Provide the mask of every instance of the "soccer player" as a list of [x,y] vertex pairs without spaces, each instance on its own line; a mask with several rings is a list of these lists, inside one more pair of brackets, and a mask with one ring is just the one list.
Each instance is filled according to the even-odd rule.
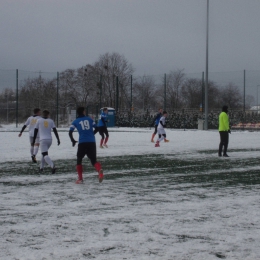
[[160,119],[157,130],[158,132],[158,137],[157,141],[155,145],[155,147],[160,147],[160,144],[158,143],[164,139],[166,139],[166,133],[164,128],[166,127],[166,123],[165,120],[166,122],[167,112],[165,111],[163,111],[163,114],[161,118]]
[[[109,136],[106,124],[108,120],[108,109],[106,108],[104,108],[102,114],[101,112],[100,118],[98,122],[98,131],[101,136],[100,144],[100,148],[104,148],[104,147],[108,148],[107,143]],[[95,130],[94,134],[96,132]]]
[[42,118],[38,119],[37,123],[36,124],[34,132],[33,143],[35,142],[36,137],[39,131],[40,141],[40,147],[42,155],[42,157],[40,167],[40,171],[42,172],[44,168],[45,162],[51,167],[51,171],[53,175],[56,171],[56,169],[54,164],[48,154],[48,151],[52,144],[52,133],[51,135],[52,129],[57,139],[58,145],[60,145],[60,141],[59,137],[54,121],[48,117],[50,113],[47,109],[42,112]]
[[84,107],[78,107],[77,112],[78,116],[76,120],[73,121],[69,131],[69,136],[71,140],[73,148],[77,142],[73,137],[73,132],[75,128],[78,130],[79,136],[77,155],[77,164],[76,168],[78,175],[78,179],[75,184],[83,184],[83,173],[82,160],[86,154],[87,156],[98,173],[99,182],[103,182],[103,171],[100,163],[96,159],[96,143],[94,133],[92,128],[96,126],[94,121],[89,117],[86,116],[86,112]]
[[36,138],[34,146],[33,143],[33,139],[35,126],[38,119],[42,117],[39,116],[41,115],[41,111],[39,108],[35,108],[33,112],[34,112],[34,115],[29,117],[26,121],[20,132],[18,136],[21,137],[23,132],[28,125],[29,125],[29,133],[30,149],[31,157],[33,162],[36,163],[37,163],[36,156],[38,152],[39,148],[39,134]]
[[[157,133],[157,129],[159,124],[159,122],[162,116],[163,109],[161,107],[158,111],[158,113],[154,119],[154,120],[151,126],[153,126],[154,124],[155,129],[153,134],[152,135],[151,142],[155,143],[154,142],[154,138]],[[170,141],[165,138],[164,140],[165,142],[169,142]]]

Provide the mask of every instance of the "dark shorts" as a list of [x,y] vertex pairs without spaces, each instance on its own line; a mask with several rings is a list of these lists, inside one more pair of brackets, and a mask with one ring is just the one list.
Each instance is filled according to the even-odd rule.
[[106,126],[100,126],[102,127],[98,127],[99,134],[103,137],[101,138],[104,138],[104,134],[105,134],[107,138],[109,135],[108,136],[108,131]]
[[96,162],[96,143],[94,142],[89,142],[87,143],[82,143],[78,144],[78,148],[77,155],[78,158],[84,158],[85,154],[89,158],[93,166]]

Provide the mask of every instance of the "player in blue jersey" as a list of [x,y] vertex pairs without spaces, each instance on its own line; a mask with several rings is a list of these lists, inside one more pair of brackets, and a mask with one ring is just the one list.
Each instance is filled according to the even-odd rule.
[[107,143],[109,136],[106,124],[108,121],[108,109],[106,108],[104,108],[102,114],[101,112],[100,118],[98,122],[98,131],[101,136],[100,144],[100,148],[104,148],[104,147],[108,148]]
[[[158,113],[154,119],[152,125],[150,126],[153,126],[154,124],[155,129],[153,134],[152,135],[151,142],[155,143],[154,142],[154,138],[157,133],[157,129],[161,118],[162,116],[163,109],[161,107],[158,112]],[[169,142],[170,141],[165,138],[164,140],[165,142]]]
[[73,131],[77,128],[79,135],[77,155],[77,165],[76,167],[78,175],[78,179],[76,182],[77,185],[83,183],[83,173],[82,160],[86,154],[98,173],[99,182],[103,182],[103,171],[100,163],[96,159],[96,143],[94,133],[92,128],[96,126],[94,121],[89,117],[86,116],[86,112],[84,107],[78,107],[77,110],[78,115],[77,119],[73,121],[70,127],[69,134],[71,140],[73,148],[77,142],[73,137]]

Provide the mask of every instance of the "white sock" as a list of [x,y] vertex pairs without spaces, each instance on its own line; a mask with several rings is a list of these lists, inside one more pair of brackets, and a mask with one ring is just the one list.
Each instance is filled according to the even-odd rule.
[[52,161],[48,155],[47,155],[43,157],[45,158],[44,159],[48,165],[49,165],[52,169],[54,165]]
[[31,156],[33,156],[34,147],[32,145],[30,149]]
[[43,169],[45,165],[45,161],[43,156],[42,155],[40,168]]
[[39,148],[39,146],[34,146],[34,155],[36,156],[38,152]]

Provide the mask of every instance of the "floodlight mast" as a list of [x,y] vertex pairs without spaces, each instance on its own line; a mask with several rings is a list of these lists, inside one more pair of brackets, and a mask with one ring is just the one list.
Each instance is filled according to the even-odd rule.
[[206,33],[206,65],[205,82],[205,115],[204,130],[208,130],[208,45],[209,23],[209,0],[207,0],[207,16]]

